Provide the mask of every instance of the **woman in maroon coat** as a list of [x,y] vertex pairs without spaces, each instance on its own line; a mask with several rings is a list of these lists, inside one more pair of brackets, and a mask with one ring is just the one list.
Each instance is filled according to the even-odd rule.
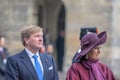
[[101,53],[101,44],[105,43],[107,39],[107,35],[106,32],[103,32],[99,34],[98,35],[94,33],[91,33],[84,36],[81,40],[81,50],[80,54],[76,57],[76,61],[80,61],[79,62],[75,62],[75,63],[71,65],[70,69],[68,70],[66,80],[115,80],[114,76],[111,70],[104,64],[99,61],[99,56]]

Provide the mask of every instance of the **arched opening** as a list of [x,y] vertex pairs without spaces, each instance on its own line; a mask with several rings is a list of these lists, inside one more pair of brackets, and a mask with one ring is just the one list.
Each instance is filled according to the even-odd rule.
[[58,36],[56,41],[56,45],[57,57],[57,67],[58,71],[63,71],[64,69],[64,64],[65,50],[65,8],[63,4],[64,3],[62,3],[59,9],[57,23],[57,36]]
[[65,8],[63,2],[62,4],[59,11],[58,18],[57,29],[58,35],[60,31],[63,30],[65,31]]
[[[65,25],[66,21],[65,23],[66,12],[65,7],[61,0],[43,0],[43,2],[39,0],[37,4],[38,4],[37,8],[38,10],[36,11],[38,11],[37,15],[38,23],[39,26],[43,26],[44,31],[45,29],[44,33],[46,32],[46,28],[48,28],[50,32],[49,31],[50,39],[50,40],[55,47],[54,46],[55,52],[53,53],[57,53],[56,47],[56,43],[57,37],[58,37],[61,30],[67,31],[66,30]],[[56,58],[54,59],[57,59],[57,54],[52,55]],[[64,42],[63,46],[65,44]],[[64,38],[65,40],[65,35]],[[56,6],[55,4],[56,2]]]
[[38,9],[37,13],[38,19],[37,17],[38,21],[37,19],[38,23],[38,26],[41,26],[42,28],[43,18],[43,7],[40,5],[38,5]]

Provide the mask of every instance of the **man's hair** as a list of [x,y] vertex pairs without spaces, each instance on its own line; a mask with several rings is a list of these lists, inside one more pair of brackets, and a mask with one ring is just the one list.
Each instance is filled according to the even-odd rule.
[[42,28],[36,25],[27,25],[29,26],[25,26],[21,29],[20,33],[21,31],[21,35],[22,43],[25,47],[25,40],[23,39],[28,38],[29,38],[31,34],[33,34],[37,32],[43,32]]
[[4,35],[0,35],[0,39],[6,36],[4,36]]
[[0,42],[2,38],[6,38],[5,37],[4,35],[0,35]]

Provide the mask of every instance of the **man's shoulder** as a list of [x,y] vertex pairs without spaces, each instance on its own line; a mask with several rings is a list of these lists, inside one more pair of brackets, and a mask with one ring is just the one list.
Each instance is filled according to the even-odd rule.
[[50,58],[48,59],[54,58],[48,53],[46,52],[42,54],[40,53],[44,58]]
[[24,51],[25,50],[22,51],[17,53],[7,58],[10,59],[19,60],[19,58],[23,55]]
[[55,58],[51,57],[53,56],[48,53],[44,53],[40,55],[42,56],[42,58],[51,62],[52,64],[54,59]]

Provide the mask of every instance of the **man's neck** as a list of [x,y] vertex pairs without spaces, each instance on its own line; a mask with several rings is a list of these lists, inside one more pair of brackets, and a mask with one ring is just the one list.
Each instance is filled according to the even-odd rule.
[[25,47],[28,49],[34,54],[35,54],[40,50],[38,49],[33,48],[29,47]]

